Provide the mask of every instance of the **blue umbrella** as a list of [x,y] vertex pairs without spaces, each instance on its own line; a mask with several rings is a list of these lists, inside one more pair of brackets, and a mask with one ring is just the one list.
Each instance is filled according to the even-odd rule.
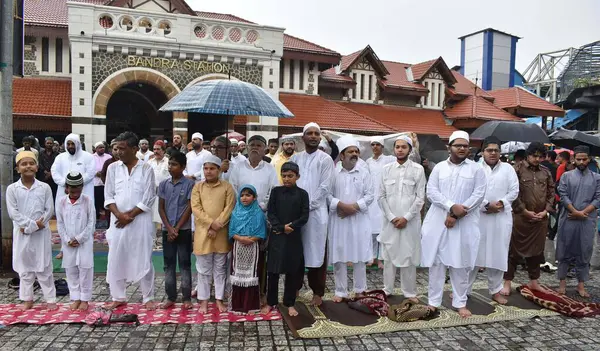
[[252,115],[285,118],[295,117],[282,103],[275,99],[263,89],[257,85],[235,80],[209,80],[198,83],[187,88],[182,91],[160,108],[160,111],[173,111],[229,115]]

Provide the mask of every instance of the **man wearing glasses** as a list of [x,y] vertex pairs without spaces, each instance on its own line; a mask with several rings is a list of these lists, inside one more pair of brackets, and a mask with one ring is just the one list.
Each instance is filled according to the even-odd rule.
[[[500,304],[506,304],[507,300],[499,293],[503,287],[503,274],[507,271],[509,246],[511,238],[512,226],[513,221],[511,204],[517,198],[519,191],[519,181],[515,171],[510,164],[499,162],[501,141],[495,137],[487,137],[483,143],[483,167],[487,180],[487,190],[481,206],[479,249],[476,262],[476,267],[485,267],[487,276],[489,292],[493,299]],[[470,274],[469,281],[470,290],[477,277],[478,269],[473,269]]]
[[452,290],[452,307],[458,310],[461,317],[466,318],[471,316],[471,312],[466,308],[469,274],[474,267],[479,247],[480,230],[479,229],[480,207],[486,191],[486,175],[481,165],[468,159],[469,151],[469,134],[463,131],[456,131],[449,138],[450,157],[445,161],[438,163],[431,173],[427,187],[427,196],[432,205],[427,214],[422,227],[421,245],[422,249],[422,266],[429,268],[428,304],[430,309],[435,310],[441,305],[446,275],[446,270],[448,266]]

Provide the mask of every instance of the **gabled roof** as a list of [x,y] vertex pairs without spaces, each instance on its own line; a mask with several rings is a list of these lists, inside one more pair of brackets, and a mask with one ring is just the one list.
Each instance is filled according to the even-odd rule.
[[521,87],[511,87],[513,88],[502,89],[490,91],[489,94],[494,97],[494,105],[506,110],[511,110],[511,112],[521,115],[538,116],[547,116],[562,117],[566,114],[562,108],[550,103],[529,91]]
[[323,128],[340,130],[357,131],[367,131],[387,133],[396,131],[392,127],[383,123],[379,122],[368,116],[361,114],[332,101],[323,98],[319,96],[299,94],[279,93],[279,100],[294,114],[295,118],[285,118],[279,119],[279,126],[296,127],[301,128],[309,122],[315,122]]
[[294,36],[288,34],[284,34],[284,50],[294,50],[304,52],[314,53],[322,55],[326,55],[335,56],[339,57],[341,55],[335,51],[316,44]]
[[[32,25],[48,27],[66,27],[68,24],[68,14],[66,2],[68,0],[24,0],[24,21],[26,25]],[[72,0],[75,2],[79,2],[97,5],[102,5],[108,0]]]
[[383,77],[389,74],[386,67],[378,57],[370,46],[371,45],[367,45],[364,49],[343,57],[340,64],[340,72],[345,72],[361,58],[366,57],[369,62],[380,76]]
[[453,75],[451,70],[450,70],[441,56],[439,58],[416,64],[415,64],[410,67],[411,69],[414,81],[422,81],[425,77],[432,69],[436,68],[442,76],[448,85],[452,85],[456,83],[456,79]]
[[71,90],[71,79],[56,79],[34,78],[13,78],[13,114],[21,116],[48,116],[71,117],[71,112],[72,99]]
[[334,82],[340,82],[345,83],[356,84],[356,83],[351,77],[339,74],[336,73],[336,69],[337,68],[333,67],[321,72],[321,73],[319,77],[321,79]]
[[471,81],[458,72],[459,71],[452,70],[452,74],[456,80],[456,82],[452,88],[447,88],[447,89],[451,96],[457,95],[461,98],[472,95],[476,92],[477,96],[480,96],[487,100],[492,101],[494,100],[494,97],[484,90],[478,87]]
[[461,119],[491,120],[500,121],[522,121],[524,120],[496,106],[482,97],[470,95],[464,99],[457,102],[451,106],[448,107],[443,111],[447,118],[456,120]]
[[414,82],[408,80],[406,71],[411,65],[406,63],[387,61],[384,60],[383,63],[387,69],[389,73],[380,83],[384,88],[388,87],[395,88],[399,88],[419,91],[423,92],[427,92],[429,90],[421,84]]

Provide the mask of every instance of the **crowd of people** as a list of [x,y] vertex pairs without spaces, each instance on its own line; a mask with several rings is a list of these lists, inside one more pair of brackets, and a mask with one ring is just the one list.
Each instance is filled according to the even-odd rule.
[[[37,154],[27,147],[16,154],[16,166],[21,178],[7,189],[7,205],[14,224],[13,265],[21,279],[20,297],[26,310],[33,305],[33,280],[37,278],[50,309],[55,307],[49,223],[55,209],[73,309],[86,310],[92,297],[93,263],[93,233],[100,210],[111,215],[106,237],[109,245],[107,279],[114,309],[125,304],[127,283],[140,283],[145,307],[154,310],[154,269],[151,258],[156,232],[156,223],[160,223],[164,260],[166,301],[159,307],[172,308],[177,299],[176,265],[180,268],[183,309],[193,308],[192,297],[197,296],[200,312],[206,314],[213,284],[217,310],[244,313],[259,311],[267,313],[279,303],[278,289],[280,275],[285,275],[283,305],[291,317],[299,314],[294,305],[306,274],[314,305],[320,306],[324,295],[327,265],[333,265],[335,289],[333,301],[344,302],[352,292],[359,297],[368,291],[367,265],[379,263],[383,268],[385,294],[394,294],[396,273],[399,268],[402,296],[418,304],[416,267],[429,268],[428,306],[432,311],[440,307],[448,270],[452,289],[452,306],[465,318],[472,314],[465,306],[480,268],[485,268],[490,296],[500,304],[506,304],[517,265],[524,260],[529,274],[529,287],[534,290],[547,289],[538,283],[548,229],[548,215],[555,212],[555,178],[552,170],[541,164],[548,154],[545,145],[531,142],[523,158],[512,165],[500,160],[501,141],[491,136],[483,142],[481,163],[470,159],[469,134],[458,130],[449,137],[449,157],[431,169],[413,160],[415,140],[403,134],[394,141],[393,155],[383,155],[383,140],[375,138],[370,145],[374,155],[364,162],[358,141],[349,135],[323,143],[321,128],[314,122],[303,127],[304,152],[297,152],[293,137],[268,140],[255,134],[246,143],[221,136],[205,143],[202,133],[193,133],[191,145],[183,145],[181,136],[175,135],[171,146],[160,140],[151,145],[131,132],[122,133],[108,145],[97,143],[93,155],[82,150],[79,136],[72,134],[65,139],[65,152],[57,154],[49,167],[42,155],[53,151],[53,142]],[[567,271],[576,268],[579,295],[589,296],[585,290],[600,204],[600,175],[590,170],[590,149],[581,145],[574,150],[574,169],[562,173],[557,190],[560,203],[557,246],[559,292],[565,293]],[[191,255],[196,255],[197,287],[192,288]],[[353,288],[348,287],[348,265],[352,264]],[[59,190],[54,201],[51,180]],[[109,156],[103,151],[109,146],[113,155]],[[427,211],[422,211],[426,201],[431,205]]]

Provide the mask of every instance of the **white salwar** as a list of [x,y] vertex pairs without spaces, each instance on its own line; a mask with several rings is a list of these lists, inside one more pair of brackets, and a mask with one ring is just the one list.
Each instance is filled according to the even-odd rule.
[[[163,157],[160,162],[155,158],[149,159],[148,163],[152,168],[154,172],[156,188],[156,193],[158,188],[158,187],[162,181],[167,179],[171,176],[168,170],[168,157]],[[153,222],[160,224],[162,223],[158,210],[158,206],[159,202],[157,198],[152,208],[153,218]]]
[[[87,195],[83,194],[73,204],[68,196],[61,199],[59,205],[56,209],[57,229],[61,239],[61,248],[63,253],[62,266],[66,272],[70,296],[71,300],[91,301],[93,286],[93,268],[94,264],[93,249],[93,236],[96,220],[94,203]],[[68,245],[68,242],[74,239],[79,243],[79,247],[72,247]]]
[[305,267],[314,268],[319,268],[324,264],[327,236],[328,210],[327,205],[327,197],[330,191],[334,168],[333,161],[329,155],[320,150],[317,150],[310,154],[305,151],[293,155],[290,160],[298,164],[300,172],[300,177],[297,182],[297,186],[307,191],[309,198],[309,218],[307,224],[301,229],[305,263]]
[[211,283],[214,283],[215,291],[215,299],[220,300],[224,300],[228,266],[227,261],[228,253],[210,253],[212,254],[196,255],[196,267],[198,274],[197,293],[197,297],[199,301],[209,300],[210,296]]
[[271,190],[275,187],[279,185],[277,175],[275,169],[271,164],[261,160],[255,168],[250,165],[250,161],[247,159],[243,162],[237,163],[232,171],[229,181],[238,195],[241,187],[244,185],[251,185],[255,187],[257,192],[257,200],[260,207],[263,211],[266,211]]
[[[378,202],[385,220],[381,234],[377,237],[380,243],[381,257],[384,261],[384,290],[388,295],[393,294],[396,268],[400,266],[401,274],[401,287],[405,297],[416,297],[416,266],[420,264],[421,256],[421,210],[424,204],[426,181],[425,173],[422,166],[410,160],[406,160],[404,164],[396,162],[386,165],[380,176],[380,185]],[[391,221],[396,218],[403,218],[407,220],[406,228],[397,229]]]
[[[449,267],[453,294],[452,307],[457,308],[462,308],[466,306],[467,295],[469,284],[469,273],[474,267],[479,247],[479,229],[480,205],[484,198],[486,190],[486,177],[481,165],[468,159],[458,165],[454,164],[449,159],[437,164],[430,175],[427,187],[427,196],[432,205],[427,214],[422,226],[422,237],[421,241],[422,253],[422,267],[429,267],[429,305],[437,308],[441,305],[446,268]],[[453,204],[461,204],[469,208],[468,215],[458,220],[453,228],[447,228],[444,223]]]
[[[487,179],[487,188],[484,200],[481,205],[481,213],[479,221],[480,235],[479,247],[475,267],[485,267],[488,280],[488,287],[490,294],[497,294],[502,288],[503,272],[507,272],[509,248],[513,221],[511,203],[517,198],[519,191],[519,180],[513,167],[506,163],[500,162],[492,169],[485,161],[482,165]],[[492,214],[484,214],[487,203],[502,201],[504,208],[501,212]],[[478,270],[474,269],[470,274],[470,287],[474,283]]]
[[[335,282],[335,294],[339,297],[348,297],[346,262],[352,262],[354,273],[354,293],[363,293],[366,289],[366,263],[372,259],[372,251],[371,230],[369,218],[369,207],[374,200],[374,189],[371,176],[367,168],[357,165],[350,171],[344,168],[334,171],[331,195],[329,197],[328,252],[329,263],[334,264]],[[347,204],[358,204],[359,210],[356,214],[341,219],[336,211],[340,202]]]
[[[52,192],[48,184],[35,180],[31,188],[25,187],[20,180],[8,186],[6,192],[6,204],[8,213],[13,223],[13,229],[12,262],[14,271],[20,276],[19,298],[24,301],[34,301],[33,285],[36,277],[40,285],[46,302],[56,303],[56,295],[53,274],[51,239],[51,232],[49,228],[49,222],[54,212]],[[36,222],[41,219],[45,228],[39,229]],[[22,228],[24,232],[20,233]]]
[[126,283],[130,282],[135,283],[141,281],[141,285],[144,303],[154,299],[154,270],[151,259],[155,229],[152,219],[152,207],[156,197],[154,173],[152,167],[146,163],[138,160],[137,164],[132,169],[130,175],[126,165],[121,161],[115,162],[108,167],[105,188],[105,208],[108,209],[110,204],[115,204],[119,212],[126,212],[138,207],[142,212],[129,224],[123,228],[117,228],[114,224],[118,218],[111,214],[111,225],[106,234],[109,247],[107,277],[113,301],[126,301]]
[[62,153],[57,156],[51,168],[51,172],[53,180],[58,186],[55,204],[55,207],[58,207],[59,200],[66,196],[65,189],[65,184],[67,175],[72,172],[78,172],[82,175],[84,184],[83,193],[92,199],[92,203],[94,203],[94,180],[96,173],[96,169],[95,160],[92,154],[82,150],[79,135],[71,133],[67,136],[63,145],[66,151],[68,140],[74,142],[77,150],[73,156],[67,151]]
[[373,259],[379,258],[379,244],[377,237],[381,232],[384,220],[377,200],[379,198],[381,178],[381,174],[384,166],[388,164],[396,161],[396,157],[389,155],[380,155],[377,159],[370,157],[366,162],[373,181],[375,190],[374,197],[375,199],[369,208],[369,215],[371,224],[372,234],[373,255]]

